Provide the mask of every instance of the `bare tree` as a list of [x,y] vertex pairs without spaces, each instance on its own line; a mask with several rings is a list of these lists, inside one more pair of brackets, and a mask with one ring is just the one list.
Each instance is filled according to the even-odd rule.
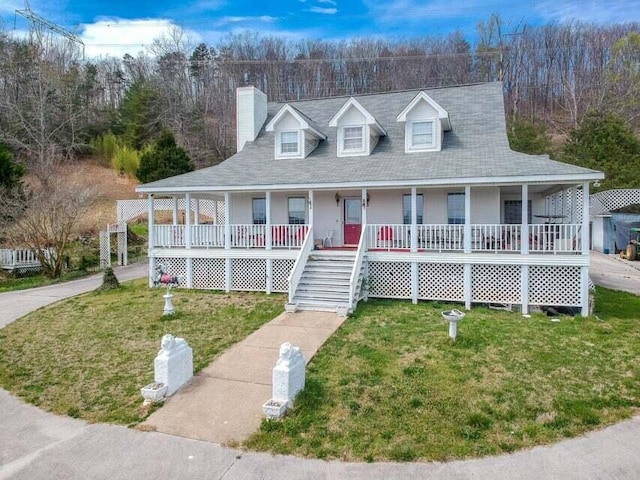
[[53,278],[59,277],[63,272],[65,259],[70,241],[80,221],[98,199],[96,187],[83,185],[79,180],[78,175],[66,170],[53,173],[46,186],[42,185],[30,189],[25,196],[13,196],[3,195],[0,199],[0,208],[9,214],[5,220],[9,240],[12,245],[28,248],[35,252],[46,276]]

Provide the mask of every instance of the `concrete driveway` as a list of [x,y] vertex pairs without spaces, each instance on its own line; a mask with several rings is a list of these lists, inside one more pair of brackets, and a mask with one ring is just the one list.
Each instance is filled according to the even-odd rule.
[[591,251],[590,275],[592,280],[596,284],[610,289],[626,291],[640,296],[640,262],[624,260],[616,255],[606,255],[599,252]]
[[[37,309],[63,299],[91,291],[95,289],[102,284],[102,273],[75,280],[53,285],[23,290],[0,293],[0,328]],[[115,267],[114,271],[120,282],[143,277],[148,273],[147,262],[134,264],[124,267]]]

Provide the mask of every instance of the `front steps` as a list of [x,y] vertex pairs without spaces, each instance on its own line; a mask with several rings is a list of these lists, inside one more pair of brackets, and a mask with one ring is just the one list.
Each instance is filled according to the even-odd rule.
[[[346,309],[345,314],[352,311],[355,305],[349,305],[349,282],[356,256],[356,251],[319,250],[311,252],[295,293],[293,302],[298,310],[335,311],[339,309]],[[360,288],[357,289],[355,300],[356,304],[360,294]],[[362,274],[358,280],[361,284]]]

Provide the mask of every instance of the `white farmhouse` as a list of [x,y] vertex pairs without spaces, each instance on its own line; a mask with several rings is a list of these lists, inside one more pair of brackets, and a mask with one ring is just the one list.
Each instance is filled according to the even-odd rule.
[[[362,296],[463,302],[467,309],[474,303],[500,303],[518,305],[526,313],[531,305],[558,305],[579,307],[584,315],[588,313],[589,224],[588,203],[590,182],[603,179],[604,173],[510,150],[506,133],[502,88],[498,83],[275,103],[269,103],[264,93],[251,86],[237,89],[237,153],[219,165],[139,186],[137,191],[149,195],[149,241],[150,277],[159,261],[174,275],[182,276],[185,288],[289,292],[289,303],[301,309],[352,311]],[[171,197],[187,206],[181,216],[174,211],[172,224],[155,224],[152,198]],[[219,202],[216,214],[205,223],[198,209],[201,198]],[[560,216],[549,209],[549,198],[561,191],[568,204]]]

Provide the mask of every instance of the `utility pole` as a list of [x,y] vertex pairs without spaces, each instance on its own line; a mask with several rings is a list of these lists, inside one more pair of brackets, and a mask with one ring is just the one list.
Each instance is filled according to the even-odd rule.
[[[38,26],[42,28],[47,29],[64,37],[71,41],[81,45],[83,57],[84,60],[85,48],[85,44],[78,35],[74,32],[69,31],[37,14],[30,7],[28,0],[25,0],[25,9],[21,10],[15,10],[15,14],[23,17],[28,20],[31,26],[33,26],[36,32],[40,32],[41,30],[34,27]],[[14,19],[14,29],[15,27],[15,17]]]

